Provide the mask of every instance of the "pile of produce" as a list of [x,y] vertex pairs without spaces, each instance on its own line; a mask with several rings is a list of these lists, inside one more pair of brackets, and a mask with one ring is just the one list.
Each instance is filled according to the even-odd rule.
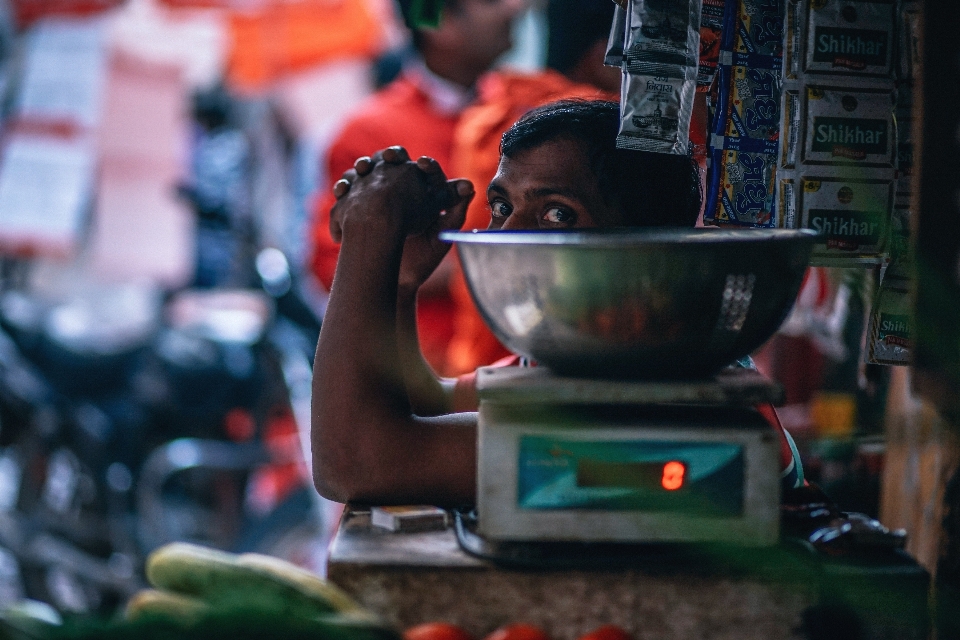
[[123,617],[112,621],[68,620],[58,625],[38,618],[6,618],[0,629],[0,640],[42,639],[59,640],[185,640],[219,638],[243,639],[326,640],[401,640],[400,635],[358,604],[335,585],[306,570],[274,557],[257,554],[233,554],[186,543],[173,543],[160,548],[150,555],[146,564],[147,579],[153,588],[142,591],[131,597]]
[[[313,640],[552,640],[544,631],[532,625],[519,623],[503,626],[483,638],[475,638],[461,628],[445,622],[427,622],[399,632],[362,607],[338,587],[311,572],[274,557],[258,554],[234,554],[186,543],[173,543],[157,549],[147,558],[146,575],[151,587],[132,596],[122,617],[109,621],[73,620],[59,621],[39,610],[22,610],[0,616],[0,640],[202,640],[224,638],[239,640],[254,639]],[[628,633],[610,624],[585,635],[578,640],[631,640]]]

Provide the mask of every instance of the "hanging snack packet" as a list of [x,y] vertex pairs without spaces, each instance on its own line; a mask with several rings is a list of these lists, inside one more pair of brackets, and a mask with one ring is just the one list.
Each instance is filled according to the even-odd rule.
[[626,32],[627,12],[618,4],[614,10],[614,14],[604,60],[604,64],[608,66],[621,67],[623,63],[624,44]]
[[621,126],[616,145],[621,148],[676,154],[687,154],[689,145],[689,129],[696,83],[696,67],[692,67],[688,78],[678,78],[638,75],[624,72],[621,93]]
[[708,91],[715,78],[719,67],[724,10],[724,0],[702,0],[700,28],[700,47],[697,86],[697,91],[702,92]]
[[723,39],[721,54],[722,64],[719,71],[720,105],[714,121],[714,135],[731,136],[771,141],[779,140],[783,58],[782,29],[785,0],[768,0],[759,4],[749,0],[728,0],[725,9]]
[[710,221],[748,226],[765,227],[773,226],[773,221],[776,171],[776,151],[769,153],[742,151],[725,149],[714,151],[714,175],[719,175],[723,178],[715,185],[718,201]]
[[781,86],[779,69],[736,65],[725,69],[729,69],[727,110],[722,135],[775,142],[779,139],[780,125]]
[[629,6],[624,54],[621,111],[621,126],[616,145],[623,148],[674,154],[687,154],[689,145],[689,130],[696,87],[699,52],[700,0],[686,0],[682,2],[670,2],[666,0],[632,0]]
[[868,361],[875,364],[896,365],[909,365],[912,346],[912,331],[910,309],[909,280],[885,276],[882,281],[873,306],[868,349]]
[[733,0],[732,5],[733,10],[725,13],[724,33],[725,49],[737,53],[776,58],[783,58],[783,31],[785,11],[785,0]]
[[633,74],[682,78],[686,76],[686,68],[693,67],[695,71],[699,60],[699,33],[701,4],[700,0],[632,0],[630,4],[624,54],[626,68]]

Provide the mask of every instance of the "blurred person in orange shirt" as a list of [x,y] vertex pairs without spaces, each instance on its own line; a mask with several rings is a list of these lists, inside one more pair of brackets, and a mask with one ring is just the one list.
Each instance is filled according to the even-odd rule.
[[[500,141],[503,134],[518,118],[531,109],[560,99],[573,98],[619,100],[621,69],[603,65],[615,4],[607,0],[549,0],[547,7],[548,36],[547,53],[547,69],[535,74],[497,72],[484,78],[479,99],[462,114],[454,137],[451,175],[468,178],[476,185],[488,184],[496,172],[500,158]],[[510,355],[485,324],[472,301],[459,264],[455,263],[450,280],[451,294],[455,302],[452,338],[446,353],[445,375],[461,375]],[[468,208],[464,229],[484,229],[490,223],[491,213],[484,199],[476,198]]]
[[[352,167],[357,158],[392,145],[402,145],[413,157],[430,156],[444,166],[450,165],[454,131],[463,110],[478,98],[478,79],[490,69],[496,59],[511,48],[512,23],[524,7],[525,0],[444,0],[439,26],[433,30],[414,26],[410,0],[398,0],[405,22],[412,30],[412,40],[416,55],[406,62],[398,78],[370,97],[346,123],[330,147],[326,161],[326,175],[334,179]],[[422,288],[417,303],[418,326],[425,359],[436,371],[444,373],[447,346],[452,334],[453,303],[449,287],[449,270],[440,269],[433,279]],[[340,247],[332,240],[329,227],[329,212],[335,201],[329,188],[323,188],[318,204],[313,241],[312,269],[324,286],[331,288]]]

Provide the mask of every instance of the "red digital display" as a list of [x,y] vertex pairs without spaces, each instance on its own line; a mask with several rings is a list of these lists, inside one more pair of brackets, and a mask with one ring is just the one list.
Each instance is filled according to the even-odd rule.
[[670,461],[664,464],[661,480],[661,486],[668,491],[672,491],[680,489],[684,485],[686,465],[681,462],[675,461]]

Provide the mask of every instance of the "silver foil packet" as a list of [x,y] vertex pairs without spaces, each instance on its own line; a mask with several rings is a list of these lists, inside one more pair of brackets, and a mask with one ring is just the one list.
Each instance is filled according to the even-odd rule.
[[639,75],[678,78],[686,78],[686,68],[692,67],[696,75],[699,58],[701,0],[631,0],[629,4],[629,14],[624,52],[624,67],[631,73]]
[[687,154],[689,150],[689,131],[698,74],[701,0],[630,0],[626,18],[622,85],[621,90],[621,126],[616,145],[621,148],[675,154]]
[[624,70],[621,93],[621,128],[616,142],[619,148],[675,154],[687,154],[689,147],[689,128],[696,88],[697,66],[687,67],[686,78],[632,74]]
[[604,64],[608,66],[621,67],[624,59],[624,46],[626,33],[627,13],[619,4],[614,8],[614,14],[604,60]]

